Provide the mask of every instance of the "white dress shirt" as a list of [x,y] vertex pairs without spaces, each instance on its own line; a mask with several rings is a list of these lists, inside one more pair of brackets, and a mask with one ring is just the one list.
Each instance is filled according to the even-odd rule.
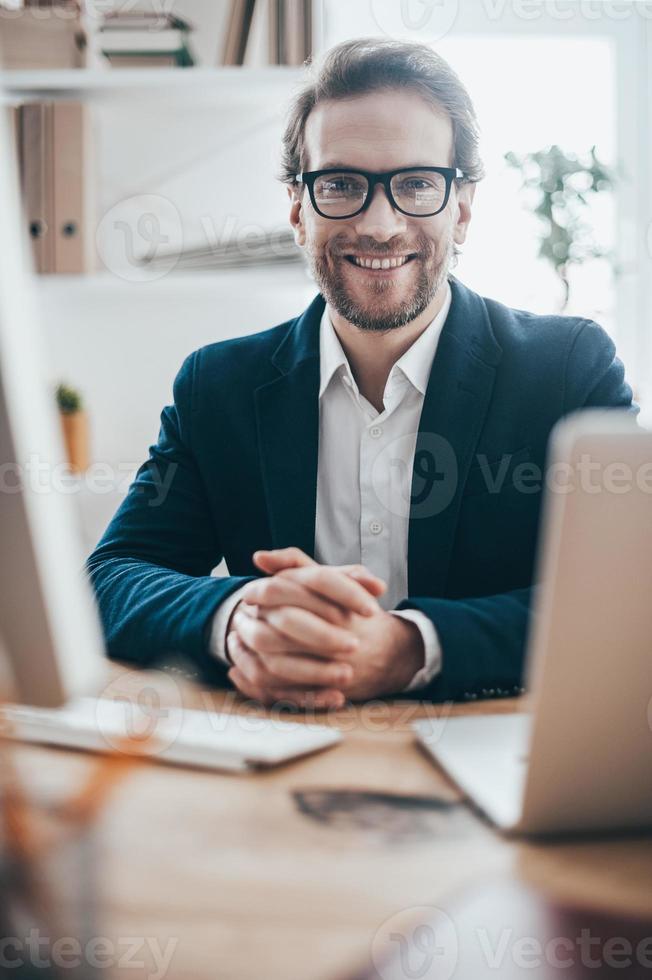
[[[381,607],[391,612],[408,593],[407,561],[411,479],[421,410],[441,330],[446,319],[451,301],[450,285],[446,281],[444,302],[438,315],[392,367],[383,394],[383,411],[379,413],[359,391],[326,306],[320,325],[319,439],[315,539],[315,559],[324,565],[363,564],[387,583],[387,590],[378,600]],[[425,614],[416,610],[401,610],[393,613],[416,624],[424,642],[425,662],[405,690],[414,691],[428,684],[441,668],[441,651],[435,627]],[[238,589],[221,604],[214,617],[211,638],[213,653],[227,662],[224,637],[230,616],[241,595]]]

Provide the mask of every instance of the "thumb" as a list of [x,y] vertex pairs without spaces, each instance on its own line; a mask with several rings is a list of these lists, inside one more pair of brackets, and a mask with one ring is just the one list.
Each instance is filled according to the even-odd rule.
[[254,564],[260,569],[268,574],[272,574],[285,569],[318,564],[297,547],[289,547],[284,549],[262,550],[254,552],[253,557]]

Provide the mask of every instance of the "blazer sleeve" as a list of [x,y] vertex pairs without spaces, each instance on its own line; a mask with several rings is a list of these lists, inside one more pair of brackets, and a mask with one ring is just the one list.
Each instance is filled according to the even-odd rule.
[[[522,693],[524,658],[529,630],[531,626],[536,586],[532,586],[502,594],[460,599],[409,597],[396,608],[418,608],[431,619],[438,633],[442,650],[442,669],[427,688],[416,691],[414,696],[438,701],[459,700],[507,696]],[[616,357],[614,343],[602,328],[592,321],[580,321],[571,337],[565,367],[562,415],[584,407],[610,407],[628,409],[635,415],[639,407],[632,402],[632,391],[625,380],[623,363]]]
[[217,607],[231,593],[254,577],[214,577],[209,574],[223,557],[202,479],[191,447],[193,410],[192,404],[195,354],[188,356],[174,381],[174,404],[163,409],[158,440],[150,449],[149,458],[139,469],[127,495],[85,565],[97,598],[109,656],[145,666],[169,655],[181,655],[195,662],[207,676],[220,680],[226,670],[209,651],[210,624]]

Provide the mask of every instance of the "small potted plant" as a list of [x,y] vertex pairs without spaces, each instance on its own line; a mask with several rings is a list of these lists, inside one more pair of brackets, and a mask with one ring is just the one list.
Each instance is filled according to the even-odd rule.
[[61,382],[56,389],[56,398],[61,420],[65,448],[69,467],[72,472],[79,473],[83,472],[88,468],[90,458],[88,421],[80,393],[75,389]]
[[612,254],[595,239],[590,212],[590,202],[597,194],[613,191],[617,174],[598,160],[595,145],[585,157],[564,151],[556,144],[545,149],[520,156],[511,151],[505,154],[506,163],[521,174],[523,189],[534,194],[533,211],[542,222],[539,237],[539,256],[551,264],[562,285],[563,293],[561,313],[567,308],[570,294],[570,270],[573,265],[579,265],[593,258],[605,258],[613,262]]

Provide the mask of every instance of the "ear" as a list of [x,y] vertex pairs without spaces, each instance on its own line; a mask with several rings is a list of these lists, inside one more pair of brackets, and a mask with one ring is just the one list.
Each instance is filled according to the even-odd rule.
[[476,187],[476,183],[465,183],[457,186],[457,214],[454,229],[453,237],[456,244],[461,245],[465,242],[468,228],[472,214],[472,205],[475,194]]
[[306,236],[303,214],[303,208],[301,196],[302,191],[297,191],[296,185],[292,186],[288,185],[287,189],[291,204],[289,216],[290,223],[294,231],[296,244],[300,247],[305,246]]

